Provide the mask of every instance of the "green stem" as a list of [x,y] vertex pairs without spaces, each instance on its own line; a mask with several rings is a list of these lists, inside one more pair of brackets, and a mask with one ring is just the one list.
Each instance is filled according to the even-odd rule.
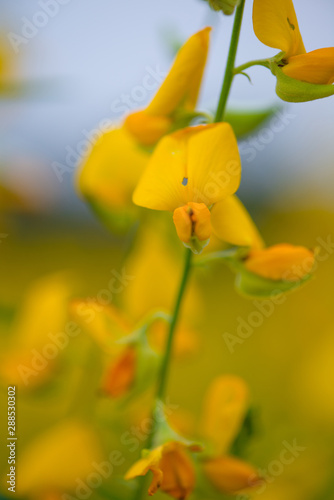
[[[157,388],[156,392],[155,403],[164,399],[168,376],[169,369],[173,346],[174,335],[178,320],[184,294],[188,280],[191,268],[192,253],[191,249],[187,249],[185,255],[185,259],[183,272],[173,312],[169,326],[167,341],[161,365]],[[147,476],[139,479],[139,484],[138,489],[136,492],[135,498],[139,500],[143,499],[146,492],[148,481]],[[152,429],[146,440],[145,447],[148,449],[152,448],[157,430],[157,423],[154,417],[154,410],[153,413],[153,424]]]
[[258,66],[263,66],[269,69],[270,68],[270,64],[268,59],[258,59],[260,60],[256,60],[250,61],[244,64],[239,66],[234,69],[234,75],[238,74],[244,71],[244,70],[257,65]]
[[218,122],[223,121],[224,114],[229,93],[234,75],[234,67],[236,55],[239,39],[244,8],[245,0],[242,0],[236,10],[230,44],[228,56],[222,88],[217,109],[214,122]]
[[182,301],[184,294],[190,271],[191,265],[192,252],[190,249],[186,249],[185,260],[183,273],[178,292],[172,316],[170,324],[169,329],[166,346],[161,366],[158,385],[156,395],[156,400],[162,400],[164,399],[167,381],[170,362],[171,357],[172,353],[173,342],[175,330],[179,316]]

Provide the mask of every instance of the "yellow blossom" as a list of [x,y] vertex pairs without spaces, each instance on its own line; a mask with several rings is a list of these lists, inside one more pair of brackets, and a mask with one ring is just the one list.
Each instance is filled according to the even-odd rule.
[[301,280],[311,273],[315,260],[314,252],[302,246],[296,246],[289,244],[278,244],[267,248],[251,250],[245,261],[245,266],[248,270],[265,278],[276,280],[295,282]]
[[291,78],[312,84],[325,85],[332,84],[334,80],[334,47],[320,49],[310,52],[306,52],[303,42],[292,0],[254,0],[253,9],[253,21],[254,31],[259,40],[267,46],[281,50],[283,53],[281,58],[283,65],[282,70],[285,75]]
[[131,195],[144,168],[149,158],[149,152],[142,147],[152,146],[173,127],[177,127],[177,120],[182,119],[182,115],[193,112],[197,101],[209,46],[209,36],[210,28],[205,28],[192,36],[180,50],[168,75],[150,104],[143,110],[128,115],[121,127],[102,134],[93,147],[92,151],[79,170],[78,177],[78,186],[79,190],[98,212],[105,217],[105,210],[123,210],[131,204]]
[[199,451],[199,447],[195,445],[186,445],[177,441],[169,441],[164,444],[154,449],[134,464],[127,473],[125,478],[129,480],[139,476],[144,476],[150,471],[154,474],[148,492],[150,496],[154,495],[159,489],[164,492],[177,499],[186,499],[193,490],[195,485],[195,470],[188,451]]
[[[174,213],[174,222],[180,239],[197,251],[196,244],[208,240],[212,231],[221,239],[232,244],[258,247],[260,238],[249,216],[241,204],[232,197],[240,185],[241,165],[236,138],[230,125],[226,123],[218,123],[187,128],[164,137],[157,146],[138,184],[133,196],[134,203],[150,209],[170,211]],[[200,249],[205,245],[199,245]]]
[[212,454],[203,461],[203,469],[206,475],[215,487],[222,492],[230,494],[245,491],[259,485],[262,481],[255,468],[244,461],[230,455],[229,451],[233,442],[241,429],[249,404],[249,396],[248,389],[244,381],[239,377],[231,375],[225,375],[216,378],[212,383],[207,393],[204,406],[201,429],[202,435],[208,439],[212,446]]

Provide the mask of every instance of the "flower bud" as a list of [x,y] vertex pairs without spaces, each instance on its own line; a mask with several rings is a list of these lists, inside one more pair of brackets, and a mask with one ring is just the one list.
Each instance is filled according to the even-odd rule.
[[209,4],[212,9],[217,11],[221,10],[225,15],[232,15],[234,12],[235,7],[239,6],[240,0],[207,0]]
[[211,215],[207,206],[203,203],[189,202],[185,205],[174,210],[173,219],[178,236],[183,243],[188,247],[192,249],[194,253],[200,253],[207,244],[211,234],[211,220],[210,222]]

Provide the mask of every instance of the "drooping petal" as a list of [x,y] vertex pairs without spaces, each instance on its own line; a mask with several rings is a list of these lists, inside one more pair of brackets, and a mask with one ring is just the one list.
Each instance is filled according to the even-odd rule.
[[248,405],[248,390],[244,381],[239,377],[231,375],[225,375],[214,380],[209,389],[206,396],[201,426],[203,435],[213,443],[215,453],[220,454],[227,452],[240,428],[245,417]]
[[170,116],[181,104],[187,110],[193,110],[196,104],[208,52],[209,42],[209,36],[211,29],[207,27],[190,37],[186,43],[180,49],[170,71],[156,95],[152,101],[146,109],[146,113],[150,115],[161,115]]
[[255,34],[261,42],[270,47],[278,49],[284,52],[287,59],[294,55],[306,53],[302,38],[300,33],[297,19],[292,0],[254,0],[253,7],[253,26]]
[[208,206],[222,200],[236,192],[240,184],[241,172],[241,164],[237,142],[232,127],[226,123],[216,123],[218,124],[194,127],[194,133],[189,132],[187,152],[187,172],[189,189],[191,194],[191,199],[187,201],[202,202]]
[[288,76],[295,79],[314,84],[330,84],[334,83],[334,47],[315,50],[308,53],[297,55],[290,58],[288,64],[281,69]]
[[186,451],[185,447],[176,443],[174,447],[164,453],[161,460],[160,465],[163,475],[161,486],[162,491],[177,499],[186,499],[193,489],[195,484],[195,476],[194,467],[188,454]]
[[225,456],[209,460],[204,463],[203,467],[207,476],[216,488],[224,493],[233,494],[253,488],[260,485],[263,481],[259,476],[255,468],[239,459],[229,456]]
[[223,241],[240,246],[249,246],[252,248],[259,248],[263,247],[263,241],[255,225],[246,209],[239,199],[235,196],[231,196],[217,203],[213,207],[211,213],[211,222],[214,233]]
[[114,360],[108,369],[103,382],[103,391],[112,398],[117,398],[126,394],[130,389],[134,382],[135,376],[137,357],[136,349],[132,346],[129,346],[124,349],[120,356]]
[[77,182],[79,190],[85,197],[95,200],[109,208],[113,209],[126,206],[131,202],[131,196],[134,188],[149,159],[149,154],[145,152],[138,146],[133,138],[123,127],[104,133],[97,141],[88,157],[79,170],[77,178]]
[[301,280],[311,272],[315,261],[314,252],[302,246],[296,246],[289,244],[278,244],[264,249],[256,250],[252,250],[245,262],[245,267],[250,271],[263,277],[274,280],[290,281],[292,282]]
[[126,474],[124,478],[128,480],[140,476],[146,475],[149,470],[154,474],[148,491],[149,495],[153,495],[159,488],[164,492],[177,499],[186,499],[193,489],[195,484],[195,478],[194,467],[187,452],[187,448],[194,451],[199,451],[198,447],[188,446],[176,441],[169,441],[147,453],[147,455],[134,464]]

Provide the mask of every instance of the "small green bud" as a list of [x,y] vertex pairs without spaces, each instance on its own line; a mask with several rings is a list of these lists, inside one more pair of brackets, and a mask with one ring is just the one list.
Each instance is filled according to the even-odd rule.
[[270,68],[272,72],[277,78],[276,89],[276,94],[283,100],[287,102],[305,102],[328,97],[334,94],[334,85],[328,85],[308,83],[290,77],[286,75],[275,61],[272,61]]
[[240,4],[240,0],[207,0],[211,8],[216,11],[220,11],[220,10],[226,15],[231,15],[234,13],[235,7],[236,7]]

